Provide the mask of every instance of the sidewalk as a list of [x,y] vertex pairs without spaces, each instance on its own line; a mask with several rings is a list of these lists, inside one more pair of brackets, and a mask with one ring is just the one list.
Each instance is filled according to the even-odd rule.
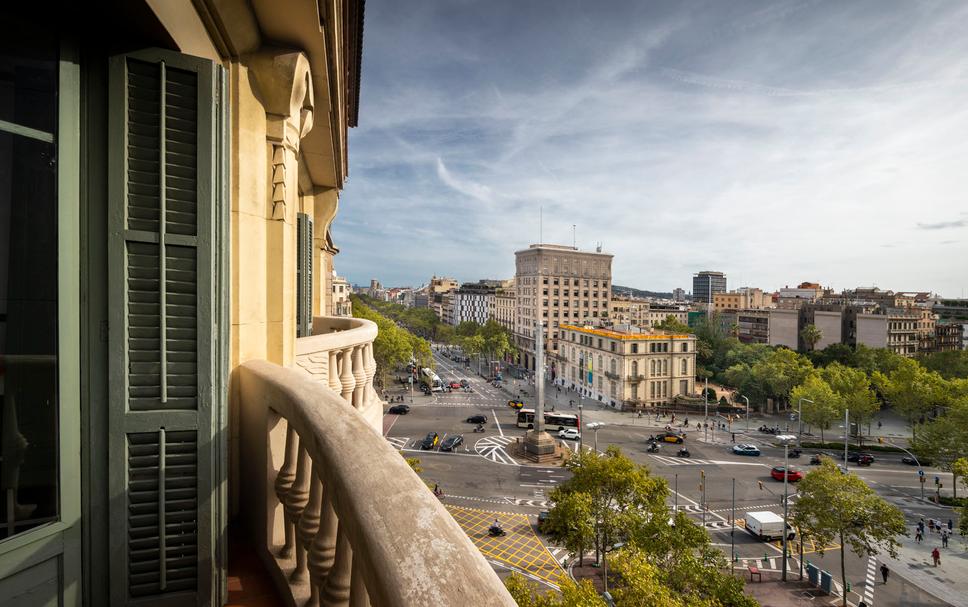
[[[910,537],[899,537],[902,547],[896,560],[885,554],[878,555],[878,560],[886,562],[894,575],[899,575],[918,587],[955,607],[968,607],[968,550],[964,537],[955,534],[950,538],[948,548],[942,548],[940,534],[926,530],[924,541],[920,545],[914,540],[915,529],[913,525],[909,529]],[[941,564],[937,568],[932,565],[931,552],[937,546],[941,553]]]

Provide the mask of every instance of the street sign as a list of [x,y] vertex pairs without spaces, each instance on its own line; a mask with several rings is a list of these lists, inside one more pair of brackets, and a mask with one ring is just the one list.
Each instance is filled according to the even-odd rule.
[[922,477],[924,476],[924,471],[922,470],[918,470],[918,475]]

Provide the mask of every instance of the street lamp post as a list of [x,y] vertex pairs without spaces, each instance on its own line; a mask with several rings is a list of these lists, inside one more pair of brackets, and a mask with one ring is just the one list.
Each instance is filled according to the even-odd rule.
[[806,401],[807,403],[816,404],[810,399],[804,398],[800,398],[798,402],[798,423],[797,444],[797,448],[801,448],[802,424],[802,402]]
[[887,440],[882,437],[878,437],[878,443],[885,443],[893,447],[900,449],[911,457],[915,462],[918,467],[920,490],[921,488],[921,500],[924,501],[924,472],[919,460],[912,452],[892,442]]
[[592,422],[585,427],[594,430],[594,447],[596,454],[598,453],[597,440],[597,434],[598,430],[606,424],[602,422]]
[[785,582],[787,578],[787,566],[788,550],[787,546],[788,540],[787,524],[788,516],[788,501],[789,449],[790,443],[795,441],[796,437],[785,435],[777,436],[777,440],[783,444],[784,448],[784,468],[783,491],[783,503],[784,511],[783,515],[782,544],[782,568],[781,579]]
[[749,422],[750,405],[749,400],[747,397],[741,395],[740,397],[745,400],[746,404],[746,430],[748,433],[750,429]]
[[579,445],[579,453],[583,455],[583,427],[582,412],[583,406],[580,400],[578,406],[578,411]]

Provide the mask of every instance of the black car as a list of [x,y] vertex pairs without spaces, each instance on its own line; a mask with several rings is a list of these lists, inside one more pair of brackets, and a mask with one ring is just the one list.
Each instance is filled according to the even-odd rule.
[[446,439],[442,442],[440,447],[440,451],[452,451],[454,450],[463,443],[463,437],[460,435],[452,435]]
[[474,415],[467,418],[466,423],[481,424],[487,423],[487,417],[484,415]]
[[537,518],[537,527],[539,531],[542,531],[545,525],[550,517],[550,511],[541,511]]
[[909,465],[918,466],[916,465],[925,466],[930,465],[930,461],[925,458],[920,458],[916,459],[911,456],[904,456],[901,460],[902,463]]
[[[872,454],[864,452],[849,452],[847,458],[847,462],[855,462],[861,465],[868,465],[874,463],[874,457]],[[843,455],[841,453],[841,459],[843,459]]]
[[436,432],[430,432],[420,444],[421,449],[425,450],[432,449],[438,445],[440,439],[439,436]]
[[389,414],[396,414],[400,415],[409,413],[410,409],[409,405],[402,404],[398,404],[390,407],[387,412]]
[[469,381],[466,379],[461,379],[460,381],[460,385],[462,388],[466,388],[467,387],[470,385]]

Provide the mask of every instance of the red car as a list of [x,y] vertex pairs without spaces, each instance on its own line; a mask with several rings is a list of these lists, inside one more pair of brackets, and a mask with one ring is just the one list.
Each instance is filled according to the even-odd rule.
[[449,387],[454,390],[460,390],[462,387],[460,382],[455,380],[450,382]]
[[[800,481],[803,477],[803,473],[791,467],[787,471],[787,482],[795,482]],[[778,481],[783,481],[784,477],[784,467],[782,466],[772,467],[771,474],[772,478]]]

